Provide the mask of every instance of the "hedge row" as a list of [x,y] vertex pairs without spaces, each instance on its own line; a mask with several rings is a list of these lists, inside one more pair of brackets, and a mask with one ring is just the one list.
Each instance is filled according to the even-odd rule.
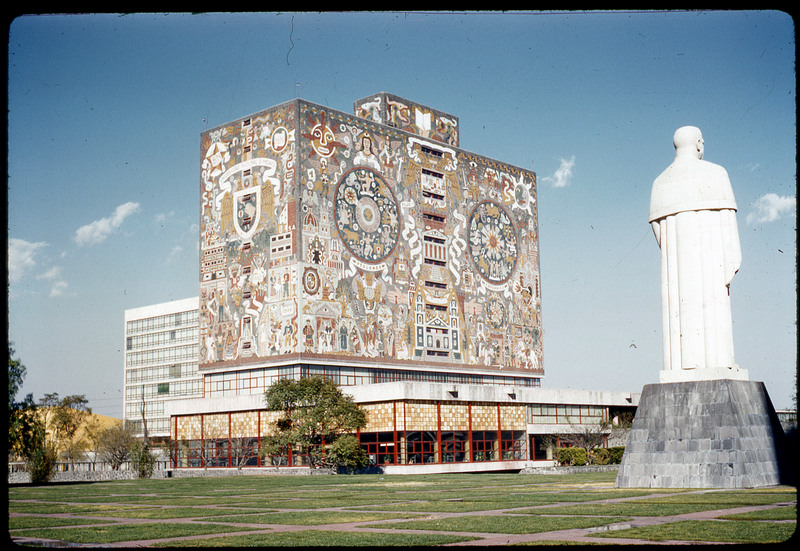
[[619,447],[601,448],[594,449],[590,451],[588,457],[585,449],[577,447],[561,448],[556,448],[556,454],[555,458],[560,465],[573,466],[581,466],[589,464],[597,465],[620,464],[624,451],[624,445]]

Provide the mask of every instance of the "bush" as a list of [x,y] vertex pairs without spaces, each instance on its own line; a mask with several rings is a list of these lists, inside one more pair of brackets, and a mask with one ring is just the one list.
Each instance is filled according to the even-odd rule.
[[559,464],[569,466],[582,466],[587,464],[587,456],[585,448],[573,447],[566,448],[560,447],[555,450],[555,457]]
[[594,463],[599,465],[620,464],[621,462],[624,451],[624,446],[617,446],[619,447],[600,448],[593,451],[594,459]]
[[26,462],[27,467],[32,483],[37,484],[48,482],[55,468],[57,461],[57,453],[53,447],[45,444],[32,451]]
[[356,437],[352,435],[343,435],[337,439],[330,449],[329,460],[338,467],[344,468],[346,472],[351,473],[356,470],[364,468],[369,464],[369,460],[368,456]]

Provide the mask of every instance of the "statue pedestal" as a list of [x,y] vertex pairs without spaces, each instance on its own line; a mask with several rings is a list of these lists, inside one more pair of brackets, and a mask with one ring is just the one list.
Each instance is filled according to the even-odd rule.
[[723,379],[742,380],[747,381],[749,378],[747,370],[741,369],[737,366],[734,368],[714,368],[692,369],[686,369],[664,370],[660,371],[659,382],[664,383],[687,382],[705,380]]
[[644,387],[616,481],[616,487],[673,488],[747,488],[769,486],[787,483],[787,466],[782,459],[784,451],[784,433],[763,383],[743,380],[717,379],[709,380],[652,384]]

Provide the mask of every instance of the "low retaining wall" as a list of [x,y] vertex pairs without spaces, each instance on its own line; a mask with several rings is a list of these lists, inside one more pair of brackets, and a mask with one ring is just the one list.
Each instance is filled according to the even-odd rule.
[[540,467],[527,467],[521,470],[519,474],[575,474],[591,472],[615,472],[619,470],[619,464],[612,464],[610,465],[596,465],[574,466],[562,466]]
[[[243,468],[177,469],[155,470],[151,479],[177,478],[267,475],[318,475],[337,474],[334,469],[313,469],[306,467],[262,467],[260,468]],[[132,471],[110,471],[67,471],[54,473],[49,480],[49,483],[90,482],[137,479],[136,474]],[[619,470],[619,465],[563,466],[528,466],[519,470],[519,474],[574,474],[590,472],[610,472]],[[28,472],[8,472],[8,484],[30,484],[30,477]],[[431,474],[423,470],[369,470],[365,471],[390,474]],[[503,466],[514,471],[520,467],[517,461],[513,466]],[[475,472],[489,472],[493,469],[484,469]],[[435,471],[439,472],[453,472],[451,471]]]
[[[253,475],[304,475],[337,474],[333,469],[311,469],[307,467],[263,467],[255,469],[218,468],[206,469],[177,469],[155,470],[151,478],[156,479],[194,477],[207,477]],[[129,480],[138,478],[133,471],[65,471],[54,473],[48,482],[52,483],[79,482],[92,482],[116,480]],[[14,472],[8,474],[8,484],[30,484],[29,472]]]

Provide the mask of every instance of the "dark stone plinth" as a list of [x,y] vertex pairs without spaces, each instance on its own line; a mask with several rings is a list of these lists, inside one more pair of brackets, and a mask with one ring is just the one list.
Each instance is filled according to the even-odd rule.
[[644,387],[616,481],[616,487],[678,488],[750,488],[792,483],[793,478],[787,470],[783,431],[763,383],[759,382],[724,379],[689,382],[653,384]]

